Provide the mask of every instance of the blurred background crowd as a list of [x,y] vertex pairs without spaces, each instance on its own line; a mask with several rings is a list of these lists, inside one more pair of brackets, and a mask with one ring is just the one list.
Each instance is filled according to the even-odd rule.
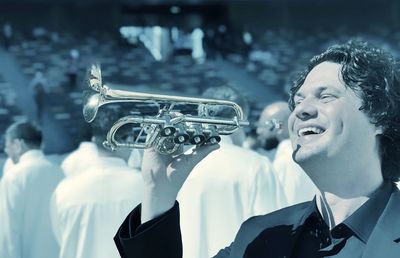
[[[0,50],[0,132],[3,136],[10,124],[27,119],[35,122],[41,128],[43,139],[43,151],[47,158],[57,166],[87,138],[87,126],[82,115],[82,91],[88,87],[85,80],[88,66],[94,63],[101,64],[103,80],[110,86],[123,90],[198,97],[210,87],[228,86],[236,90],[248,102],[248,119],[251,125],[243,129],[246,137],[239,147],[253,150],[268,158],[267,167],[274,163],[274,170],[288,170],[286,162],[280,161],[278,145],[288,138],[286,133],[275,129],[284,129],[284,122],[288,114],[285,103],[288,98],[288,90],[294,78],[312,56],[334,43],[343,43],[352,38],[365,39],[392,53],[396,58],[400,53],[400,2],[393,0],[336,1],[318,0],[268,0],[264,1],[226,0],[116,0],[112,1],[42,0],[26,0],[14,1],[0,0],[1,45]],[[295,200],[297,192],[285,192],[286,200],[268,209],[260,208],[259,212],[268,211],[303,200]],[[276,176],[282,185],[289,187],[300,182],[291,182],[289,177],[278,172]],[[1,137],[0,162],[1,168],[8,156],[3,152],[6,137]],[[287,150],[281,150],[282,156],[291,156]],[[248,213],[242,219],[256,214]]]
[[7,1],[1,1],[2,47],[0,54],[0,132],[3,133],[8,124],[24,116],[35,119],[39,108],[44,132],[45,152],[49,154],[62,154],[72,150],[80,143],[79,128],[83,121],[81,113],[81,91],[86,88],[85,79],[87,66],[97,61],[102,66],[104,81],[128,90],[164,93],[175,95],[198,96],[206,87],[228,84],[236,88],[249,99],[251,112],[249,116],[252,126],[246,130],[249,134],[253,132],[261,110],[271,101],[287,99],[287,90],[295,74],[310,57],[333,43],[346,41],[351,37],[362,37],[398,55],[400,38],[399,25],[399,3],[395,1],[325,1],[321,0],[253,1],[144,1],[51,1],[37,0]]

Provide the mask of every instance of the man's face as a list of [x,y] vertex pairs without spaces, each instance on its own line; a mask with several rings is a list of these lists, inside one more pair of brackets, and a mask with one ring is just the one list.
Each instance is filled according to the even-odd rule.
[[9,156],[14,163],[17,163],[19,160],[19,143],[17,139],[12,139],[8,136],[6,136],[5,141],[5,145],[4,152]]
[[259,124],[256,131],[257,135],[257,141],[258,141],[262,143],[263,146],[265,142],[272,140],[272,139],[276,139],[277,131],[276,127],[274,123],[276,119],[274,121],[270,116],[262,115],[258,123],[260,123]]
[[275,148],[279,143],[278,135],[282,132],[283,121],[279,120],[279,107],[269,107],[263,111],[258,122],[257,131],[256,129],[257,136],[257,140],[260,145],[267,150]]
[[363,154],[371,152],[372,154],[376,149],[376,141],[375,136],[379,133],[375,126],[371,124],[366,114],[359,110],[362,103],[361,99],[350,88],[346,88],[341,79],[340,64],[328,62],[323,62],[313,68],[307,76],[303,84],[294,97],[294,101],[297,105],[289,118],[289,132],[292,144],[294,150],[293,157],[296,162],[300,164],[314,158],[321,158],[318,160],[329,158],[338,158],[343,162],[351,162],[351,159],[364,158]]

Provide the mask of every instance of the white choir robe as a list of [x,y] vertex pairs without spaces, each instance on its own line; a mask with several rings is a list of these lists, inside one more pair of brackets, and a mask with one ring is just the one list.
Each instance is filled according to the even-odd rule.
[[9,172],[14,165],[14,164],[11,158],[8,157],[5,162],[3,166],[3,168],[2,177],[3,177]]
[[94,163],[98,155],[98,150],[96,144],[92,142],[81,142],[78,148],[72,152],[65,158],[61,164],[61,168],[62,168],[66,176],[70,176],[83,171],[87,169],[92,163]]
[[41,150],[30,150],[23,154],[18,162],[6,174],[1,181],[0,206],[0,257],[5,258],[32,258],[57,257],[59,249],[51,227],[50,212],[49,208],[51,195],[58,184],[64,176],[62,170],[47,160]]
[[126,162],[122,159],[111,157],[99,157],[91,167],[62,181],[56,189],[52,198],[51,209],[53,229],[60,247],[60,253],[59,258],[120,258],[119,254],[113,240],[113,238],[121,223],[135,206],[141,202],[144,185],[142,177],[140,172],[127,167]]
[[222,248],[230,244],[233,240],[242,223],[250,217],[274,211],[286,205],[286,201],[284,197],[278,180],[274,174],[271,162],[266,158],[253,151],[227,143],[221,143],[220,148],[209,155],[195,167],[184,184],[178,195],[178,201],[180,205],[180,221],[183,245],[183,258],[199,258],[212,257]]
[[289,206],[303,202],[312,200],[315,195],[318,191],[317,188],[309,177],[299,165],[295,163],[292,157],[293,150],[290,139],[286,139],[279,144],[273,163],[274,168],[280,181],[285,193]]

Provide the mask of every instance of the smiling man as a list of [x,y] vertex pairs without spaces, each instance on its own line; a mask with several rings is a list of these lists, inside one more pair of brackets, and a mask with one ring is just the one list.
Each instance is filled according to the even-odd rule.
[[[399,257],[400,253],[400,193],[394,185],[400,174],[400,88],[397,63],[390,55],[364,42],[349,42],[342,45],[335,45],[311,60],[306,70],[292,88],[289,104],[292,111],[289,120],[289,131],[294,151],[293,158],[304,170],[320,190],[313,200],[286,208],[263,216],[254,217],[244,222],[232,244],[219,252],[215,257],[221,258],[258,257]],[[179,205],[175,200],[177,193],[193,167],[204,157],[211,154],[215,147],[200,147],[192,153],[171,157],[162,157],[153,151],[146,151],[143,169],[147,187],[142,205],[135,208],[123,223],[115,238],[122,257],[182,257],[179,223]]]

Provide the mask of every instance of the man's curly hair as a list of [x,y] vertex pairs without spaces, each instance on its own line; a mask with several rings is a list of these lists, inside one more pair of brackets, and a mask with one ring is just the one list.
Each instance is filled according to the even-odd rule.
[[379,137],[379,142],[383,177],[389,180],[398,181],[400,177],[400,95],[399,64],[390,54],[363,41],[351,40],[344,44],[331,46],[323,53],[312,58],[309,63],[307,68],[294,83],[290,90],[289,108],[293,111],[295,107],[294,96],[303,84],[308,73],[316,66],[321,63],[326,61],[341,64],[341,74],[343,81],[347,87],[353,90],[362,101],[361,110],[366,113],[369,118],[371,123],[383,129],[383,133]]

